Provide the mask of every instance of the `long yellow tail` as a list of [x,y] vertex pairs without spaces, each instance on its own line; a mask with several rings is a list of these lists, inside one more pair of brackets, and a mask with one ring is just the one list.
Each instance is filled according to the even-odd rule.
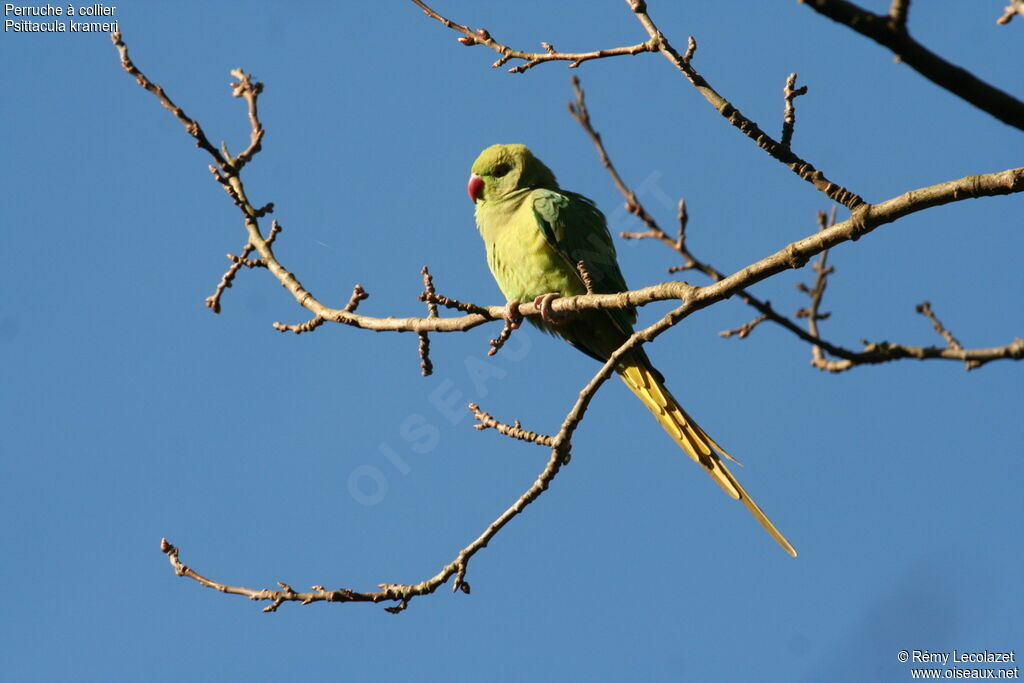
[[699,463],[708,473],[732,498],[740,500],[767,531],[791,556],[797,556],[796,550],[774,525],[726,467],[719,454],[735,461],[703,431],[683,409],[664,385],[658,375],[646,362],[646,357],[633,358],[627,357],[617,372],[626,384],[644,403],[652,412],[665,430],[673,439],[694,461]]

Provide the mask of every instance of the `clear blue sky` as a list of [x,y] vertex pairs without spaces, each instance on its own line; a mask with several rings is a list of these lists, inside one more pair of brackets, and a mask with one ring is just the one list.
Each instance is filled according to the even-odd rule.
[[[328,585],[366,589],[430,577],[527,487],[542,468],[548,452],[472,428],[469,413],[443,411],[431,392],[476,401],[500,418],[552,433],[597,365],[563,343],[528,330],[493,360],[484,355],[496,326],[433,339],[434,377],[419,377],[415,336],[377,334],[329,325],[303,337],[276,333],[270,323],[307,317],[266,272],[243,272],[216,317],[202,303],[245,238],[239,218],[180,125],[122,71],[106,35],[0,35],[4,73],[0,330],[3,454],[3,677],[12,680],[747,681],[906,680],[899,649],[1024,651],[1021,586],[1022,365],[998,362],[971,373],[949,362],[905,362],[832,376],[808,367],[810,349],[782,330],[763,325],[745,342],[716,336],[755,315],[736,300],[705,310],[659,340],[650,353],[683,403],[746,466],[738,476],[801,552],[791,559],[670,442],[638,401],[615,382],[600,393],[575,441],[574,458],[545,495],[503,531],[470,565],[471,597],[442,590],[395,617],[369,605],[286,605],[277,613],[174,576],[158,545],[164,535],[182,548],[184,562],[216,578],[255,587]],[[229,97],[230,68],[243,67],[264,82],[265,150],[245,175],[253,202],[273,201],[283,226],[278,255],[323,301],[341,306],[357,281],[372,293],[360,310],[375,315],[419,315],[420,267],[429,263],[441,292],[480,303],[499,304],[464,190],[470,164],[481,148],[496,142],[525,142],[556,171],[563,186],[595,198],[617,230],[636,228],[566,106],[571,73],[582,77],[592,114],[622,172],[666,226],[674,224],[674,200],[687,197],[692,249],[724,271],[735,270],[813,231],[826,199],[729,127],[659,55],[590,62],[573,73],[556,63],[515,76],[487,68],[496,55],[465,46],[409,3],[137,3],[117,6],[116,18],[138,65],[219,140],[241,150],[248,136],[243,104]],[[1022,135],[941,91],[874,44],[793,2],[683,3],[651,1],[651,14],[678,47],[698,37],[697,69],[766,131],[779,131],[785,76],[796,70],[811,93],[799,100],[795,150],[868,200],[877,201],[932,183],[1021,165]],[[999,346],[1024,333],[1021,309],[1024,196],[976,200],[919,214],[833,251],[825,334],[851,347],[861,338],[925,345],[942,342],[913,307],[926,298],[966,346]],[[640,42],[645,36],[622,2],[502,3],[437,0],[436,9],[517,46],[587,49]],[[912,6],[911,29],[925,44],[1019,97],[1023,21],[995,26],[1002,3],[921,2]],[[622,268],[633,287],[663,281],[673,256],[658,244],[621,244]],[[755,289],[783,312],[805,305],[793,284],[813,277],[810,270],[786,273]],[[368,506],[351,494],[351,476],[373,470],[386,485]],[[437,429],[430,443],[403,438],[417,423]],[[493,377],[480,384],[469,373],[483,361]]]

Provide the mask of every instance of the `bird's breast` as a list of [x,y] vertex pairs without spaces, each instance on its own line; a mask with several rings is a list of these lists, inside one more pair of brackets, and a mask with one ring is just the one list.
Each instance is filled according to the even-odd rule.
[[538,296],[553,292],[569,295],[581,293],[575,271],[569,272],[567,262],[549,243],[539,229],[531,207],[525,202],[505,216],[484,216],[479,222],[486,246],[489,266],[496,281],[506,298],[530,301]]

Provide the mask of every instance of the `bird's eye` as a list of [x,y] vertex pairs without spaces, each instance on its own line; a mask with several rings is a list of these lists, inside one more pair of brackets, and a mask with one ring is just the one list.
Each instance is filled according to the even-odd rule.
[[492,175],[499,178],[504,176],[510,171],[510,167],[506,165],[498,165],[494,170]]

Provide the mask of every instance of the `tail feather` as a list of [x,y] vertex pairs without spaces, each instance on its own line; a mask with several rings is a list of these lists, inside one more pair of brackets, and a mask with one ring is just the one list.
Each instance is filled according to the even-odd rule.
[[682,408],[644,358],[626,360],[618,369],[618,373],[625,383],[644,403],[675,442],[696,462],[703,466],[708,473],[732,498],[740,500],[772,537],[792,556],[797,556],[796,550],[774,525],[726,467],[720,456],[736,461],[705,433]]

